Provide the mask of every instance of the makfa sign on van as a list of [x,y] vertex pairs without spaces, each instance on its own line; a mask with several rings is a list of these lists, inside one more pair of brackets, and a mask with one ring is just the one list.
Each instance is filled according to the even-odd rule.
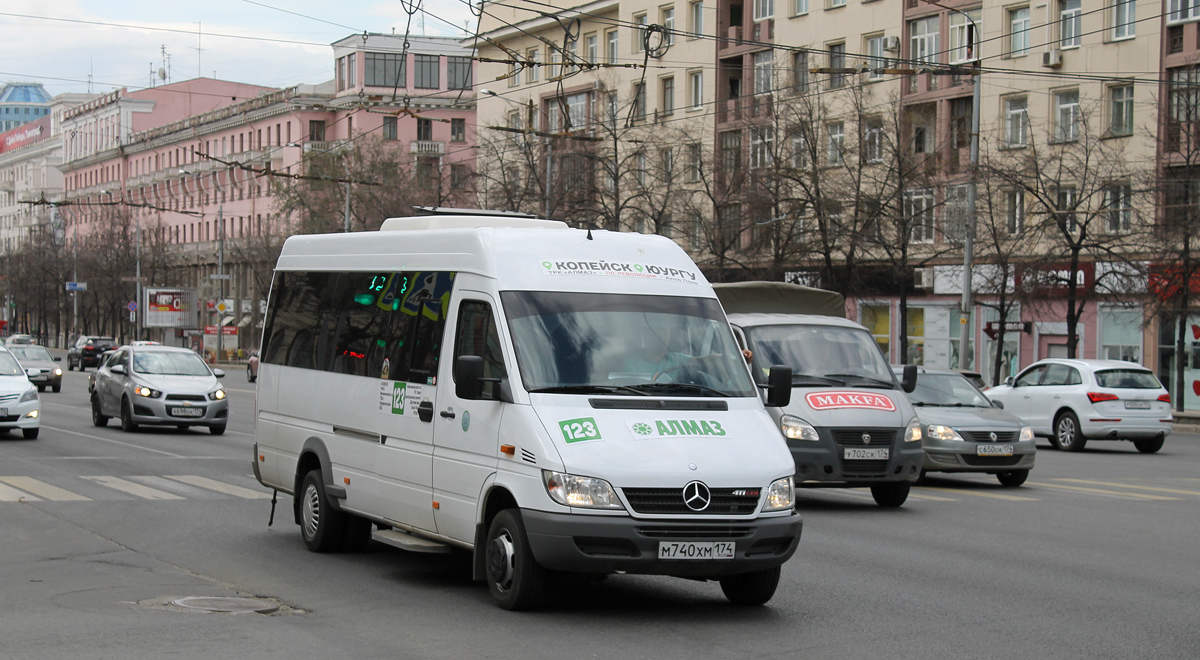
[[805,398],[811,409],[818,410],[844,408],[858,408],[891,411],[896,410],[895,404],[888,396],[858,391],[826,391],[809,393]]

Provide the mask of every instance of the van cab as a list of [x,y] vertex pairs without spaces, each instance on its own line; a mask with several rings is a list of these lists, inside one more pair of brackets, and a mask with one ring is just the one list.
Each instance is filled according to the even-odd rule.
[[[442,552],[456,547],[473,552],[475,579],[485,580],[500,607],[519,610],[536,604],[551,571],[597,576],[631,572],[718,581],[727,598],[738,604],[763,604],[774,594],[782,565],[795,553],[803,524],[793,505],[793,460],[763,402],[712,288],[680,247],[664,237],[571,229],[559,221],[451,213],[446,215],[388,219],[379,231],[290,237],[279,256],[268,304],[258,376],[254,470],[262,485],[293,495],[294,518],[309,549],[320,552],[358,549],[372,539],[413,551]],[[779,405],[790,392],[787,369],[779,369],[767,399]]]
[[752,351],[752,370],[759,382],[766,382],[769,365],[790,366],[793,392],[788,405],[769,409],[795,460],[797,487],[869,487],[876,502],[883,507],[899,507],[906,501],[912,483],[919,479],[924,460],[921,425],[905,392],[911,392],[916,383],[916,366],[904,368],[903,386],[895,378],[890,367],[866,327],[844,318],[844,298],[835,292],[776,282],[750,282],[714,285],[742,345]]

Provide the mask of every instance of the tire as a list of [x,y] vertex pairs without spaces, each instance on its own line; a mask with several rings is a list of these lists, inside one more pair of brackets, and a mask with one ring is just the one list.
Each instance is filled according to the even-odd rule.
[[106,427],[109,420],[108,416],[103,415],[98,396],[93,395],[91,400],[92,412],[92,421],[94,426],[99,427]]
[[1020,486],[1026,481],[1029,474],[1029,469],[1015,470],[1003,471],[996,473],[997,478],[1000,484],[1007,487],[1016,487]]
[[45,387],[47,386],[39,384],[37,387],[38,392],[41,393],[45,392]]
[[529,546],[528,538],[519,512],[515,509],[504,509],[492,520],[487,537],[485,562],[488,586],[492,596],[501,608],[515,611],[529,609],[540,601],[548,573],[536,561]]
[[73,371],[75,367],[74,368],[74,363],[71,361],[69,357],[68,358],[68,371]]
[[120,417],[120,425],[123,432],[129,433],[138,431],[138,424],[132,419],[132,406],[127,399],[123,399],[121,404]]
[[212,426],[210,426],[209,429],[210,434],[215,435],[223,435],[226,430],[226,424]]
[[302,538],[310,551],[324,553],[337,551],[341,545],[345,519],[343,514],[333,509],[326,494],[321,471],[316,469],[307,472],[297,497],[300,514]]
[[252,372],[250,367],[248,365],[247,370],[247,381],[253,384],[256,380],[256,376]]
[[55,393],[59,393],[61,390],[61,384],[55,384],[57,385],[53,385],[51,389]]
[[39,434],[40,428],[23,428],[22,433],[24,439],[29,440],[33,440],[38,438]]
[[1087,440],[1081,433],[1077,416],[1069,411],[1064,411],[1055,419],[1054,434],[1051,439],[1055,447],[1063,451],[1074,452],[1083,451]]
[[759,606],[764,604],[772,598],[777,588],[781,574],[781,566],[770,569],[725,577],[719,580],[722,591],[728,600],[735,605],[744,606]]
[[1160,437],[1144,440],[1135,440],[1134,443],[1138,452],[1146,454],[1152,454],[1158,452],[1163,446],[1165,442],[1165,437]]
[[341,548],[348,552],[359,552],[365,550],[369,544],[374,526],[370,520],[356,515],[346,513],[344,523]]
[[907,498],[911,487],[910,483],[906,481],[876,484],[871,486],[871,492],[873,497],[879,506],[887,508],[897,508],[903,505]]

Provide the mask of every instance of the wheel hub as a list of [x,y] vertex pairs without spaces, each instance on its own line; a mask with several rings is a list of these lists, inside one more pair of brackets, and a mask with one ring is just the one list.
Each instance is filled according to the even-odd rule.
[[319,495],[315,487],[310,485],[305,491],[302,503],[302,516],[304,523],[304,531],[306,536],[311,539],[315,537],[319,525],[320,515],[320,508]]
[[513,550],[513,544],[505,529],[500,535],[493,539],[489,545],[487,555],[487,570],[489,579],[502,591],[511,587],[514,573]]

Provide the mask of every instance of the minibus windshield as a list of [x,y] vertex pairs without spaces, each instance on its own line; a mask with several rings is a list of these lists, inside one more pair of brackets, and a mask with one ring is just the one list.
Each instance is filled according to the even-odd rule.
[[747,328],[747,339],[754,354],[754,363],[764,374],[771,365],[784,365],[793,368],[793,386],[819,387],[831,385],[842,386],[895,388],[895,380],[888,365],[875,342],[867,332],[855,328],[829,325],[770,325]]
[[576,394],[605,393],[635,396],[709,396],[742,397],[756,396],[756,390],[718,302],[714,299],[619,294],[595,294],[571,292],[505,292],[501,294],[523,382],[527,391]]

